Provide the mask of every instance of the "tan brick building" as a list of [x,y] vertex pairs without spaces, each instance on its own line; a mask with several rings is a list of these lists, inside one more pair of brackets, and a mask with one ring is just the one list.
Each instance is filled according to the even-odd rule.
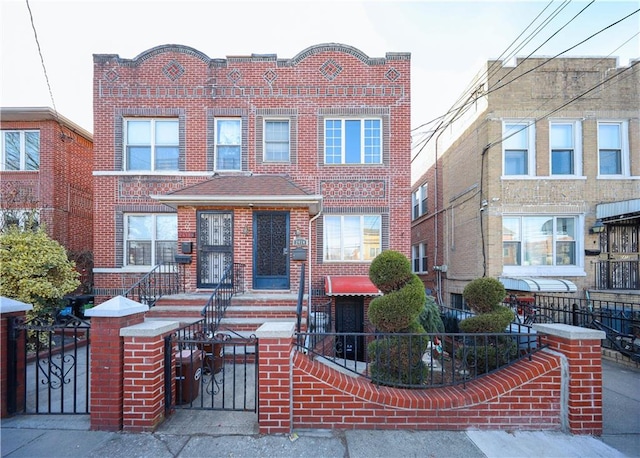
[[[389,53],[383,58],[370,58],[358,49],[339,44],[322,44],[305,49],[292,58],[283,59],[273,55],[232,56],[215,60],[187,46],[168,45],[146,50],[132,60],[109,54],[94,55],[95,218],[95,294],[104,299],[121,293],[127,276],[144,274],[161,261],[185,260],[186,291],[206,291],[216,286],[225,268],[233,263],[243,265],[247,290],[297,291],[302,263],[292,253],[307,252],[310,289],[322,291],[328,277],[367,276],[370,262],[382,249],[394,249],[409,255],[410,62],[409,53]],[[362,314],[363,297],[358,295],[356,307]]]
[[32,107],[2,107],[0,111],[0,125],[2,130],[0,176],[0,225],[15,223],[23,224],[25,215],[33,212],[51,237],[67,249],[72,259],[76,260],[79,270],[88,269],[82,279],[86,290],[90,289],[91,252],[93,247],[93,180],[92,176],[93,156],[93,139],[92,134],[50,108]]
[[[506,287],[546,291],[565,291],[583,298],[586,291],[611,299],[640,301],[639,255],[640,219],[640,78],[637,60],[626,67],[619,67],[615,58],[517,59],[516,67],[490,60],[472,85],[464,106],[445,120],[444,126],[412,160],[412,184],[414,208],[412,228],[413,258],[421,257],[421,245],[426,245],[424,269],[417,269],[428,287],[440,293],[445,303],[459,304],[464,286],[472,279],[484,276],[501,278]],[[428,206],[423,210],[418,203],[423,195],[428,195]]]

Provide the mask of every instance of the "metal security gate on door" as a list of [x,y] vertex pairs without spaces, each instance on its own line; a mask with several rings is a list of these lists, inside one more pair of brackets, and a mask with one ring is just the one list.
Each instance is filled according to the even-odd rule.
[[10,321],[8,347],[8,412],[20,414],[88,414],[90,393],[90,347],[89,343],[90,323],[71,315],[62,321],[53,323],[52,318],[36,318],[26,323],[23,319],[15,318]]
[[197,287],[202,288],[215,288],[219,283],[227,267],[233,263],[233,212],[201,211],[197,213],[198,225],[198,255],[197,260],[198,266]]
[[[165,392],[167,393],[166,406],[187,409],[257,412],[258,400],[258,341],[255,336],[243,337],[231,331],[219,332],[213,337],[200,330],[200,322],[182,329],[165,339]],[[172,360],[175,365],[175,372],[172,372]],[[170,389],[175,381],[175,390]]]

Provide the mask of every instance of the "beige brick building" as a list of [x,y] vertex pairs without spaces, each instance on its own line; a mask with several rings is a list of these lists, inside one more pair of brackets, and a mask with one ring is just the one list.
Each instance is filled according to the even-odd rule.
[[472,279],[484,276],[500,278],[507,288],[565,292],[584,298],[585,292],[612,300],[640,301],[639,255],[640,219],[640,60],[632,61],[628,67],[620,67],[615,58],[572,58],[554,59],[518,59],[514,67],[499,61],[490,61],[472,84],[463,106],[452,114],[424,147],[415,149],[412,164],[413,217],[412,226],[412,253],[414,267],[428,287],[439,293],[445,303],[459,303],[464,286]]

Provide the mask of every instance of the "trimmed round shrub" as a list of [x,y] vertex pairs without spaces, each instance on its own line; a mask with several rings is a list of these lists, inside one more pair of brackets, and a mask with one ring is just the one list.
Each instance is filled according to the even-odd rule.
[[514,319],[514,313],[510,308],[503,306],[498,306],[494,311],[470,317],[463,320],[459,323],[459,330],[465,333],[500,333],[505,332],[506,328]]
[[503,336],[490,336],[486,339],[481,336],[477,336],[475,344],[468,336],[465,346],[457,350],[457,356],[459,360],[464,361],[469,369],[477,375],[486,373],[506,365],[516,357],[518,348],[516,341],[512,337],[501,335]]
[[506,291],[503,285],[497,279],[489,277],[483,277],[474,280],[467,284],[463,291],[463,296],[469,307],[475,312],[479,314],[491,312],[502,303],[506,295]]
[[369,277],[373,284],[385,294],[400,289],[410,280],[413,275],[410,262],[406,256],[399,252],[391,250],[386,250],[379,254],[372,262],[369,269]]
[[[419,385],[423,383],[428,373],[428,366],[421,360],[429,341],[428,336],[404,335],[400,333],[392,336],[382,336],[368,344],[369,360],[369,373],[373,382],[383,385],[392,386]],[[411,332],[416,332],[422,326],[418,325],[418,329],[412,326]]]
[[375,298],[369,305],[368,314],[370,322],[374,324],[379,331],[386,332],[402,332],[414,321],[416,321],[424,306],[425,295],[423,282],[414,274],[407,283],[400,289]]

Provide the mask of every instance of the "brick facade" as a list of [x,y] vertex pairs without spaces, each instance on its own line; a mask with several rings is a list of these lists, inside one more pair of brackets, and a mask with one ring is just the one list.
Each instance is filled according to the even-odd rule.
[[[108,54],[94,56],[95,223],[94,227],[95,283],[98,302],[119,293],[127,287],[124,275],[145,273],[150,268],[126,266],[123,216],[129,213],[178,213],[178,248],[184,242],[192,242],[193,262],[186,267],[186,291],[197,289],[199,245],[196,213],[205,210],[231,211],[233,220],[233,262],[245,264],[247,288],[253,288],[252,271],[256,239],[252,231],[255,211],[289,212],[289,247],[294,248],[293,237],[307,238],[312,288],[321,289],[325,275],[368,275],[369,262],[328,262],[323,259],[323,216],[328,215],[379,215],[381,219],[381,249],[394,249],[409,255],[409,226],[410,92],[410,57],[408,53],[389,53],[383,58],[371,58],[355,48],[338,44],[323,44],[308,48],[289,60],[272,55],[231,56],[224,59],[211,59],[199,51],[185,46],[169,45],[151,48],[131,60]],[[277,196],[267,203],[222,204],[220,200],[189,202],[185,199],[169,207],[165,198],[185,194],[193,186],[215,178],[236,175],[248,177],[261,175],[284,176],[306,196],[317,196],[321,211],[311,212],[308,206],[288,204]],[[126,172],[126,143],[124,122],[133,118],[169,118],[178,120],[180,137],[178,170],[169,172]],[[357,165],[332,165],[325,163],[324,128],[326,118],[355,119],[372,118],[381,121],[381,163]],[[221,117],[241,119],[241,170],[234,172],[216,171],[215,119]],[[289,160],[281,162],[263,161],[264,119],[287,119],[290,127]],[[298,287],[299,264],[290,261],[289,289],[293,291]]]
[[39,169],[35,171],[12,171],[0,170],[2,211],[11,210],[38,209],[40,220],[50,237],[57,241],[69,251],[77,253],[91,252],[93,247],[92,229],[93,223],[93,140],[91,134],[64,117],[47,108],[1,108],[0,114],[2,130],[22,131],[29,130],[40,132],[40,146]]
[[[488,61],[485,69],[490,76],[478,81],[469,94],[470,100],[463,115],[454,121],[444,120],[448,127],[432,139],[414,161],[412,186],[414,190],[426,181],[432,184],[434,171],[439,169],[442,174],[436,194],[441,198],[426,215],[413,221],[413,244],[418,243],[424,233],[429,234],[430,258],[437,246],[448,271],[439,275],[443,299],[449,303],[452,294],[460,295],[467,283],[477,277],[546,277],[567,279],[575,283],[581,298],[584,290],[594,290],[596,283],[596,265],[618,248],[607,247],[606,238],[590,232],[595,222],[597,205],[638,198],[640,167],[639,82],[637,73],[629,67],[619,67],[615,58],[557,58],[547,62],[541,58],[518,59],[515,68],[500,61]],[[566,216],[575,222],[575,230],[570,235],[575,243],[574,259],[564,265],[554,265],[557,261],[549,260],[536,264],[509,265],[503,261],[503,220],[505,216],[529,217],[536,216]],[[519,177],[503,173],[503,158],[506,139],[503,122],[533,122],[528,152],[533,153],[528,176]],[[623,138],[623,172],[619,175],[604,176],[599,173],[598,122],[620,122]],[[573,175],[552,174],[551,167],[550,124],[563,122],[573,126]],[[640,219],[636,212],[635,219],[610,218],[605,224],[612,235],[617,230],[640,231]],[[422,277],[429,288],[438,288],[437,271]],[[432,226],[435,219],[443,223],[442,230],[435,231]],[[585,251],[601,251],[600,257]],[[623,250],[638,251],[629,246]]]

